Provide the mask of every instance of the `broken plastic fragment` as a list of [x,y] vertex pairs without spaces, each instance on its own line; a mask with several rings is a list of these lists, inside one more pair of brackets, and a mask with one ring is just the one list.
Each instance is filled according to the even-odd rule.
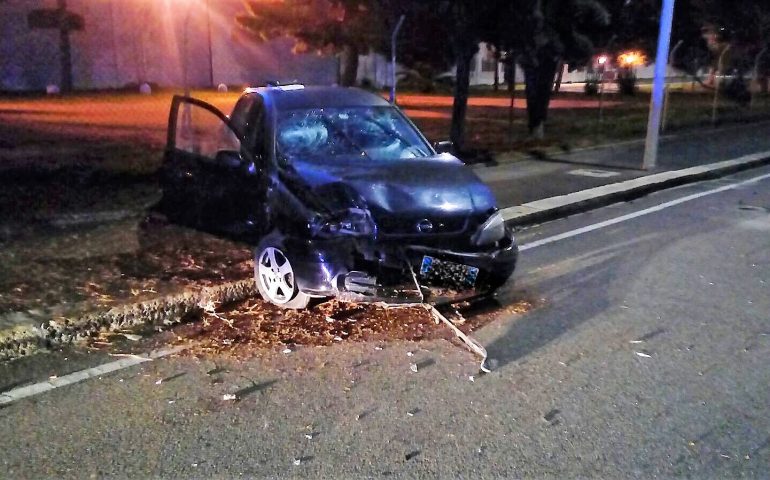
[[304,435],[306,439],[311,440],[313,439],[313,435],[311,434],[306,434]]
[[406,355],[409,357],[411,357],[415,354],[413,352],[409,351],[408,351]]
[[418,365],[416,364],[410,364],[410,369],[412,372],[417,373],[418,371]]
[[162,378],[160,379],[159,379],[154,383],[157,385],[158,385],[162,384],[163,380]]
[[292,350],[288,348],[287,348],[283,350],[282,353],[287,354],[293,353],[292,352]]
[[131,341],[138,341],[142,339],[143,338],[139,335],[127,333],[123,333],[120,335],[122,335],[127,339]]
[[336,336],[332,339],[335,341],[342,341],[342,338],[338,336]]
[[237,396],[234,394],[224,394],[222,398],[224,402],[225,401],[233,401],[237,400]]
[[631,344],[640,344],[645,342],[642,340],[632,340],[628,342]]
[[293,463],[295,466],[299,466],[301,463],[301,459],[297,458],[296,457],[293,461]]
[[473,375],[469,375],[469,377],[468,378],[470,382],[475,382],[475,377]]
[[643,352],[635,352],[636,355],[643,358],[651,358],[651,355],[648,354]]
[[473,352],[482,357],[482,360],[480,366],[480,370],[485,373],[489,373],[492,371],[487,367],[486,363],[488,355],[486,350],[480,343],[463,332],[442,314],[432,305],[425,305],[425,308],[430,311],[436,323],[444,322]]

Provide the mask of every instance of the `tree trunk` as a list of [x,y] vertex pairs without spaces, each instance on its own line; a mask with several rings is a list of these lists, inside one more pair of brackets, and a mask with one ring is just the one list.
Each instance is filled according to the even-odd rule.
[[536,138],[542,138],[544,135],[544,130],[554,79],[558,65],[558,59],[553,57],[543,55],[539,57],[536,65],[526,65],[525,70],[526,92],[529,133]]
[[454,100],[452,114],[450,133],[450,139],[453,143],[455,151],[462,151],[464,147],[465,135],[465,122],[469,92],[471,63],[474,51],[473,48],[464,48],[456,56],[456,78],[454,90]]
[[564,61],[559,61],[557,68],[556,78],[554,82],[553,89],[553,93],[558,93],[562,84],[564,68]]
[[352,45],[345,45],[340,52],[340,85],[345,86],[355,86],[357,79],[358,68],[359,62],[359,51],[357,47]]

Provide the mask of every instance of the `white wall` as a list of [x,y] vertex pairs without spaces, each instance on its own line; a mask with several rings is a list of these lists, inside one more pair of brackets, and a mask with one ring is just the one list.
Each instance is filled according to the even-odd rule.
[[[205,86],[209,84],[208,14],[205,3],[181,0],[68,0],[68,9],[84,17],[85,31],[71,33],[74,84],[81,89],[121,87],[129,83],[152,82],[165,86],[178,86],[184,84],[185,70],[191,86]],[[336,59],[315,55],[295,55],[291,54],[292,42],[288,39],[259,44],[250,39],[235,26],[235,15],[243,10],[243,0],[210,0],[214,78],[215,84],[259,84],[271,79],[297,78],[308,83],[333,83],[337,76]],[[27,13],[36,8],[55,8],[56,0],[7,0],[0,8],[0,90],[43,90],[47,84],[60,82],[59,35],[57,30],[30,30],[27,26]]]

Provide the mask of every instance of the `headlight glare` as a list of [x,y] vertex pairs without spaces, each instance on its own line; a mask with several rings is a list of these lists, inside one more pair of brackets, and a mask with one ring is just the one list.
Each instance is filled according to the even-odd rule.
[[484,246],[492,244],[504,238],[505,236],[505,223],[502,214],[499,212],[495,212],[485,223],[481,225],[471,239],[473,243],[478,246]]

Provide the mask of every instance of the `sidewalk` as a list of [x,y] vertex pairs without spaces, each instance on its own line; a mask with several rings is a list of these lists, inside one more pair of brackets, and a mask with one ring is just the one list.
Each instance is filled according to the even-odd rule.
[[[88,215],[100,221],[40,223],[0,234],[0,359],[24,355],[41,346],[62,344],[106,328],[122,328],[145,321],[161,322],[174,321],[205,303],[235,300],[254,294],[251,278],[251,251],[245,246],[200,233],[171,226],[142,224],[143,210],[113,218],[93,212]],[[770,122],[673,136],[663,139],[657,169],[648,172],[641,170],[643,143],[633,142],[523,160],[521,156],[501,155],[496,166],[474,165],[475,172],[493,188],[506,219],[518,226],[546,221],[665,188],[770,163],[770,151]],[[141,210],[142,201],[124,202]],[[142,194],[151,197],[152,187]]]
[[770,151],[770,122],[756,124],[736,125],[718,129],[709,128],[662,137],[658,160],[658,167],[651,171],[641,170],[644,151],[644,141],[634,141],[570,152],[551,152],[536,155],[508,154],[499,155],[497,166],[476,165],[473,170],[493,189],[501,208],[513,207],[535,201],[559,196],[661,172],[684,169],[736,158],[759,152]]

